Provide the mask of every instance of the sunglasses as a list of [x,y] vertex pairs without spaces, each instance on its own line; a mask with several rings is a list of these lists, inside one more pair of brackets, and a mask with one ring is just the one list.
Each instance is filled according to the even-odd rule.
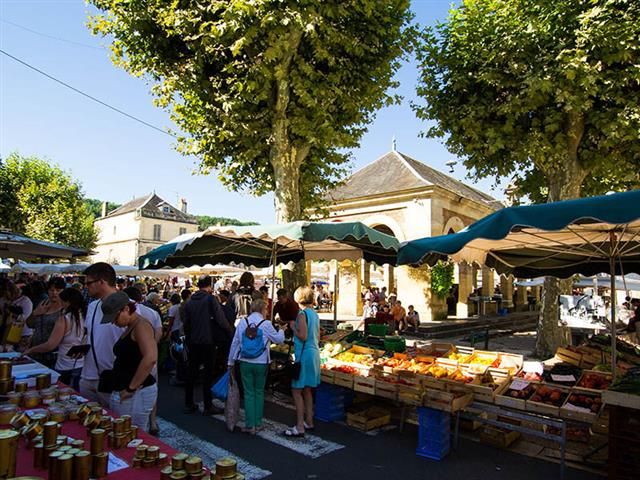
[[88,286],[94,283],[101,281],[102,280],[98,279],[96,280],[91,281],[87,281],[86,280],[85,285]]

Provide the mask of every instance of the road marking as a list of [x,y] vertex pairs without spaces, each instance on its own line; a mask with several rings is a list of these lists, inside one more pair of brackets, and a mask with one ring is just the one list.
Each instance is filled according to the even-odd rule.
[[179,451],[200,457],[206,467],[211,467],[215,465],[216,460],[225,457],[233,457],[237,462],[238,471],[244,475],[247,480],[259,480],[273,474],[269,471],[256,466],[224,449],[217,446],[180,428],[176,425],[168,421],[158,417],[157,421],[160,429],[160,440]]
[[[302,455],[312,458],[318,458],[322,456],[345,447],[346,446],[337,443],[325,440],[317,436],[307,433],[303,438],[292,438],[286,437],[282,434],[288,427],[287,425],[264,418],[263,421],[263,430],[259,431],[256,436],[294,451]],[[244,420],[244,410],[241,408],[239,416],[239,424],[242,424]],[[225,422],[224,415],[216,415],[212,418]]]

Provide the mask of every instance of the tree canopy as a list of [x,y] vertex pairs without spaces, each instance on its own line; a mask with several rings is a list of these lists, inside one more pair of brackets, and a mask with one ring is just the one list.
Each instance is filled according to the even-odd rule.
[[431,136],[446,136],[446,146],[464,159],[464,163],[478,176],[513,177],[522,194],[531,194],[534,200],[556,200],[576,197],[583,193],[602,193],[608,189],[623,189],[639,185],[640,135],[640,2],[632,0],[559,0],[552,2],[534,2],[526,0],[464,0],[460,7],[452,9],[446,23],[425,32],[424,43],[417,51],[422,75],[416,92],[426,102],[413,106],[420,118],[437,122],[426,133]]
[[205,215],[196,215],[198,222],[198,228],[201,232],[211,226],[218,226],[239,225],[243,226],[246,225],[257,225],[257,222],[249,221],[241,221],[237,219],[233,218],[223,217],[216,217]]
[[177,142],[180,152],[199,157],[201,173],[216,170],[222,183],[232,190],[243,190],[258,195],[274,191],[278,219],[284,221],[300,219],[305,207],[316,206],[323,192],[345,173],[349,158],[344,149],[355,147],[378,109],[397,100],[389,90],[397,85],[393,78],[402,57],[410,49],[413,32],[408,0],[235,0],[186,1],[146,0],[90,0],[102,13],[91,18],[92,30],[113,40],[111,47],[114,62],[134,75],[147,77],[152,83],[157,105],[167,109],[183,134]]
[[[84,203],[90,213],[94,219],[102,217],[102,207],[103,201],[97,199],[85,198]],[[120,204],[115,203],[111,202],[107,202],[107,213],[121,206]]]
[[[424,102],[413,106],[419,118],[436,122],[425,134],[434,137],[444,137],[448,149],[461,157],[474,176],[511,180],[520,196],[527,195],[532,201],[555,201],[639,185],[640,157],[640,3],[635,0],[564,0],[548,1],[512,0],[463,0],[460,6],[452,9],[446,22],[425,31],[418,55],[421,74],[417,92]],[[545,357],[555,352],[555,347],[564,342],[564,333],[558,325],[559,315],[557,297],[560,290],[557,279],[547,278],[542,312],[538,328],[536,352]]]
[[[23,157],[13,152],[0,165],[0,194],[3,202],[0,211],[0,225],[35,238],[88,249],[95,247],[97,235],[93,225],[93,217],[85,205],[81,185],[67,173],[58,167],[36,157]],[[4,203],[6,197],[10,202]]]

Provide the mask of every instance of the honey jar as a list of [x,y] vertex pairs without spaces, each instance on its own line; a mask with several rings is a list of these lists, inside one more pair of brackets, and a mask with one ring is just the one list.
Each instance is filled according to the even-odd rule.
[[232,478],[237,472],[237,462],[232,458],[228,457],[224,457],[216,461],[216,465],[215,476],[223,478]]
[[17,406],[11,402],[10,404],[6,404],[0,405],[0,425],[10,425],[11,421],[16,414],[17,410]]
[[100,424],[100,417],[96,417],[95,413],[90,413],[84,420],[83,425],[89,429],[93,429],[97,428]]
[[58,401],[62,401],[60,402],[66,401],[70,398],[74,391],[69,388],[65,387],[60,389],[59,389],[57,393],[57,397]]
[[50,373],[46,373],[44,374],[40,374],[36,376],[36,390],[41,390],[49,388],[51,385],[51,375]]
[[8,392],[6,396],[7,398],[7,402],[12,404],[19,405],[21,402],[22,398],[22,394],[21,392],[17,392],[13,391],[15,392]]
[[18,430],[24,427],[29,424],[30,420],[28,416],[27,416],[24,412],[16,413],[10,422],[11,426],[17,430]]
[[92,455],[92,477],[97,478],[106,477],[107,473],[108,453],[103,452],[96,455]]
[[84,404],[79,406],[76,412],[78,418],[82,421],[84,421],[87,416],[91,413],[91,409],[88,404]]
[[26,392],[28,389],[28,382],[23,380],[16,380],[15,383],[14,388],[15,392],[22,393]]
[[158,457],[156,461],[156,465],[163,467],[167,466],[168,462],[168,455],[165,453],[159,453]]
[[31,422],[36,422],[42,424],[46,423],[48,420],[48,414],[46,413],[32,413],[31,418]]
[[74,455],[73,462],[74,480],[89,480],[91,474],[92,460],[90,452],[86,451],[80,451]]
[[15,477],[18,446],[19,435],[17,431],[13,430],[0,430],[0,478],[11,478]]
[[14,390],[14,383],[15,379],[12,377],[8,379],[1,379],[0,382],[0,393],[1,395],[5,395],[9,392]]
[[202,462],[201,458],[194,456],[190,457],[185,460],[185,469],[187,473],[191,474],[196,473],[202,470]]
[[49,474],[48,479],[56,479],[60,478],[60,474],[58,460],[64,453],[56,450],[49,454],[48,461],[48,470]]
[[43,426],[36,422],[34,422],[24,427],[21,431],[22,435],[28,439],[29,441],[33,441],[35,438],[43,433]]
[[131,416],[129,415],[124,415],[119,418],[122,419],[124,423],[124,431],[128,431],[132,429]]
[[35,443],[33,451],[34,451],[33,468],[40,469],[45,468],[44,461],[45,449],[43,443]]
[[171,465],[174,471],[175,470],[183,470],[185,466],[185,461],[188,457],[188,455],[184,453],[178,453],[173,456],[171,461]]
[[43,424],[44,431],[43,434],[43,442],[45,446],[57,445],[58,429],[58,422],[49,421]]
[[146,458],[142,460],[142,464],[144,468],[150,468],[155,467],[156,463],[155,464],[155,459],[150,458]]
[[51,388],[48,388],[40,390],[41,402],[42,404],[46,405],[50,405],[55,402],[56,398],[56,393],[55,389]]
[[157,446],[149,446],[146,451],[145,456],[145,458],[149,458],[155,460],[158,458],[160,452],[160,448]]
[[50,408],[49,412],[50,414],[50,419],[58,423],[61,423],[65,421],[66,417],[64,410],[56,408]]
[[12,376],[12,362],[7,360],[4,360],[0,361],[0,380],[7,380],[11,378]]
[[160,479],[163,480],[170,480],[170,475],[171,475],[173,471],[171,466],[167,466],[163,468],[162,468],[160,472]]
[[92,455],[96,455],[101,453],[105,450],[104,446],[105,436],[106,438],[106,433],[104,429],[93,429],[90,433],[90,450]]
[[32,409],[37,407],[40,403],[40,396],[38,392],[34,391],[28,391],[23,394],[22,399],[22,404],[24,408],[28,409]]
[[187,478],[187,474],[186,472],[181,470],[182,471],[174,471],[170,474],[169,478],[172,480],[183,480]]
[[73,478],[72,474],[73,470],[73,456],[66,453],[57,458],[57,469],[59,474],[58,478],[61,480],[72,480]]

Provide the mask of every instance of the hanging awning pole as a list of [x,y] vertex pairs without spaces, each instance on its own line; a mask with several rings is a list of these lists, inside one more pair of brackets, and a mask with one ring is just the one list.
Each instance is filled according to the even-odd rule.
[[616,329],[616,288],[615,255],[614,257],[616,238],[615,234],[612,230],[609,234],[610,236],[610,252],[609,256],[610,270],[610,279],[611,299],[610,303],[611,309],[611,357],[613,380],[615,381],[616,377],[617,355],[616,350],[617,346]]
[[276,276],[277,254],[277,240],[273,242],[272,257],[272,273],[271,282],[272,280],[271,289],[271,296],[272,302],[271,306],[270,319],[273,324],[274,320],[274,311],[276,300],[275,286]]

